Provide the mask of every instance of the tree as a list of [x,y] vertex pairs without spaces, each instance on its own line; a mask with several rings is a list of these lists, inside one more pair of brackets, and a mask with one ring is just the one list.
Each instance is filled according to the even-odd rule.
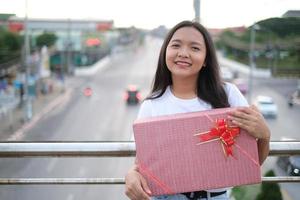
[[[278,183],[262,183],[261,186],[261,190],[259,194],[257,195],[256,200],[282,200],[282,195]],[[265,175],[267,177],[271,177],[275,176],[275,174],[273,170],[269,170]]]
[[258,22],[257,24],[270,32],[274,33],[275,34],[280,38],[290,36],[299,36],[300,34],[300,18],[292,17],[288,18],[271,18],[264,20]]
[[20,58],[20,54],[22,45],[22,42],[21,38],[18,34],[10,32],[4,29],[0,29],[0,63],[2,63],[18,58]]
[[49,47],[54,45],[57,39],[57,36],[53,33],[48,33],[46,32],[42,34],[37,36],[36,41],[36,43],[37,47],[41,48],[41,47],[45,46]]

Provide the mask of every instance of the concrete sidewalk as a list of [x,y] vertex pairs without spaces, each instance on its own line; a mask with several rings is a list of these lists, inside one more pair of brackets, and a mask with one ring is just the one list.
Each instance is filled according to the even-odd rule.
[[[57,80],[53,80],[53,87],[52,91],[44,95],[45,94],[38,93],[37,97],[32,101],[32,106],[33,114],[32,119],[26,122],[24,119],[25,119],[25,110],[24,106],[20,108],[21,107],[17,107],[7,112],[5,115],[1,116],[0,121],[0,141],[13,140],[13,136],[19,131],[30,124],[33,120],[37,120],[37,116],[38,114],[40,119],[42,117],[40,113],[48,114],[44,112],[51,104],[51,102],[55,102],[59,97],[64,95],[65,92],[66,94],[67,89],[62,88],[62,85],[58,84]],[[19,138],[14,138],[17,139]]]

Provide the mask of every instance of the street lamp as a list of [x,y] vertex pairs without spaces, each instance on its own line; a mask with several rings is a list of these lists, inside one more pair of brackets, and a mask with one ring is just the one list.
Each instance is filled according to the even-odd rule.
[[194,0],[194,5],[195,17],[195,21],[200,23],[200,0]]
[[25,24],[24,30],[24,34],[25,40],[24,38],[25,60],[24,64],[25,66],[25,77],[24,92],[26,96],[26,103],[24,111],[25,119],[26,120],[30,120],[32,117],[32,104],[31,100],[29,96],[28,84],[29,82],[29,76],[30,58],[30,47],[28,29],[28,4],[27,0],[25,0],[25,20],[24,24]]
[[255,54],[254,56],[255,50],[255,36],[256,30],[259,30],[260,28],[260,26],[256,24],[255,24],[251,27],[250,38],[250,44],[249,61],[250,66],[249,81],[249,87],[248,98],[248,102],[251,103],[252,96],[253,84],[253,72],[256,67],[255,58]]

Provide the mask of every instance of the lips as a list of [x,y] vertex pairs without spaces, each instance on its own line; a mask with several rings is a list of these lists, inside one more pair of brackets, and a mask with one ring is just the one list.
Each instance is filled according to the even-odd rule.
[[184,61],[175,61],[175,64],[179,66],[188,67],[192,65],[191,63]]

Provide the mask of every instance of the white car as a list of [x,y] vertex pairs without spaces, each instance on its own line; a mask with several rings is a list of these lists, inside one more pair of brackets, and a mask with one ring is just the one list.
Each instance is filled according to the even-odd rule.
[[259,109],[263,116],[268,117],[276,118],[278,113],[277,105],[276,105],[271,97],[267,96],[257,96],[254,103],[258,108]]

